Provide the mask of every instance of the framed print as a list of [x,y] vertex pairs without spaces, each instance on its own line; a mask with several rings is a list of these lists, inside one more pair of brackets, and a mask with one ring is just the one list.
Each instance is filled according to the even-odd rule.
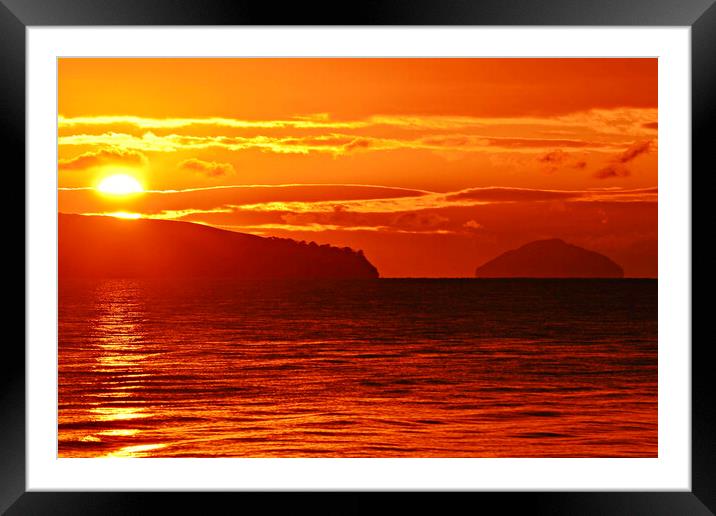
[[709,514],[713,509],[713,433],[704,347],[692,332],[692,169],[705,166],[706,127],[713,108],[715,8],[707,2],[632,4],[622,12],[604,9],[597,2],[491,5],[386,4],[345,17],[317,7],[273,13],[251,4],[154,2],[150,8],[107,2],[6,2],[2,9],[5,112],[10,147],[26,170],[26,340],[5,376],[2,506],[9,514],[143,512],[148,500],[204,506],[215,496],[245,496],[254,491],[352,491],[340,502],[314,494],[306,504],[343,504],[346,512],[370,511],[373,491],[467,491],[510,510],[562,513]]

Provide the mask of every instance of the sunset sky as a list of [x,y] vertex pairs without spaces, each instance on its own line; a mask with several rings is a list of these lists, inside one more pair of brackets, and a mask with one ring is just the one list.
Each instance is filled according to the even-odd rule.
[[[657,277],[657,59],[69,59],[59,59],[59,211],[65,213],[108,214],[198,222],[230,230],[362,249],[384,277],[472,277],[477,266],[505,251],[537,239],[556,237],[605,254],[623,266],[626,276]],[[120,195],[124,182],[103,182],[116,175],[135,177],[143,191]]]

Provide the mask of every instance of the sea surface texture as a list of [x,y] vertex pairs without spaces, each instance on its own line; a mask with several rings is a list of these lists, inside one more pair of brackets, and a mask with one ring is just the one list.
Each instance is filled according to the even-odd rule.
[[59,331],[58,456],[68,457],[657,457],[657,280],[597,280],[387,279],[344,281],[207,281],[61,280],[59,296]]

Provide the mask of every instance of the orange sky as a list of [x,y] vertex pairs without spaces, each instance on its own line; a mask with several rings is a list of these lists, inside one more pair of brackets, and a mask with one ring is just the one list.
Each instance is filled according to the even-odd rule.
[[[657,276],[657,59],[266,59],[59,59],[59,211],[69,213],[126,213],[204,223],[243,232],[361,248],[384,276],[471,276],[477,266],[504,251],[536,239],[558,237],[610,256],[624,267],[626,276]],[[97,183],[115,173],[135,176],[148,192],[139,195],[115,196],[98,193]]]

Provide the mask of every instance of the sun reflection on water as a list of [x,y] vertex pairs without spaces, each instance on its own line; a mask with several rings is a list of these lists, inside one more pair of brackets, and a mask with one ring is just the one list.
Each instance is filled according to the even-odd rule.
[[90,344],[94,347],[92,370],[100,374],[98,388],[92,397],[94,401],[77,411],[74,418],[102,423],[104,428],[89,434],[76,433],[67,429],[62,437],[91,445],[96,444],[106,450],[106,457],[126,457],[145,456],[148,451],[165,446],[161,444],[147,444],[143,429],[132,422],[153,417],[155,413],[143,404],[141,392],[151,375],[147,370],[146,361],[153,355],[144,348],[145,340],[143,295],[140,289],[127,288],[127,284],[115,285],[108,283],[97,292],[96,317],[92,329]]
[[98,435],[113,437],[121,436],[122,437],[131,436],[136,434],[140,431],[137,429],[113,429],[111,430],[106,430],[98,432],[97,436]]
[[[424,304],[408,301],[402,318],[391,309],[406,296],[406,285],[388,284],[375,305],[369,303],[362,327],[355,319],[355,300],[367,287],[346,293],[349,302],[305,313],[322,295],[299,296],[293,283],[275,293],[253,292],[253,285],[167,285],[129,280],[111,280],[96,284],[78,283],[60,306],[58,455],[62,457],[452,457],[657,456],[657,390],[656,303],[634,312],[631,299],[644,299],[643,285],[620,285],[615,323],[606,325],[599,321],[586,326],[580,311],[563,313],[590,338],[575,343],[569,331],[536,337],[535,321],[547,320],[539,307],[545,287],[533,285],[529,299],[489,296],[498,287],[482,283],[461,286],[471,295],[469,305],[431,304],[435,317],[423,316]],[[596,312],[615,296],[589,293],[587,308]],[[516,306],[527,315],[509,324],[495,318]],[[423,299],[424,283],[409,284],[408,299]],[[448,321],[450,330],[438,331]]]
[[143,408],[129,407],[96,407],[89,410],[95,415],[94,419],[98,421],[111,421],[144,418],[152,416],[152,414],[147,412]]
[[115,451],[109,453],[104,456],[107,458],[128,458],[132,457],[136,458],[149,456],[152,455],[146,452],[166,447],[166,444],[146,444],[144,445],[140,445],[126,446]]

